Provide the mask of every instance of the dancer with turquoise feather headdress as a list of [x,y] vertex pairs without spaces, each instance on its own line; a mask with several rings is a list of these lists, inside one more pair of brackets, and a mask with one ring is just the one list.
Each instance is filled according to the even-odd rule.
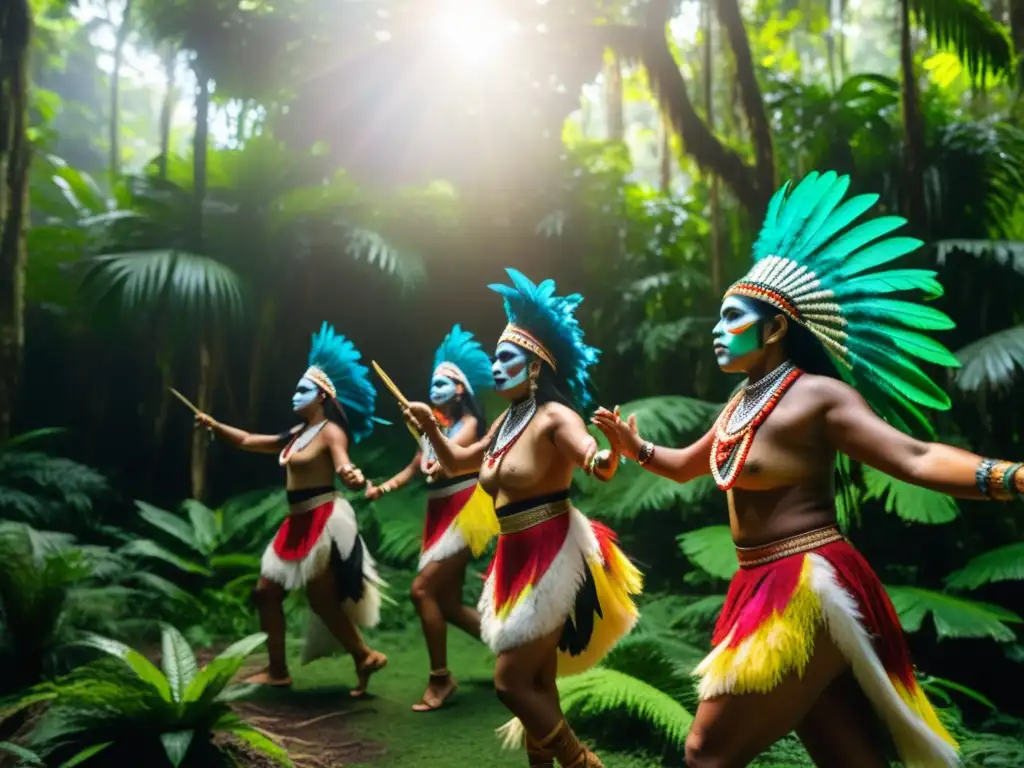
[[479,604],[482,637],[497,654],[495,690],[516,718],[500,730],[508,746],[525,743],[529,764],[538,768],[559,765],[580,768],[600,768],[601,762],[575,735],[561,712],[556,676],[582,672],[596,664],[635,624],[638,614],[632,598],[641,591],[641,575],[620,550],[613,531],[584,517],[571,503],[569,490],[574,470],[580,468],[604,481],[613,478],[620,456],[609,450],[600,451],[579,413],[591,403],[589,370],[597,361],[598,351],[586,344],[574,313],[582,300],[580,295],[557,296],[551,279],[536,285],[515,269],[507,269],[513,285],[491,285],[503,298],[509,323],[499,339],[492,369],[496,390],[511,404],[482,439],[467,447],[449,440],[427,404],[408,403],[404,412],[409,423],[428,437],[446,474],[480,470],[480,486],[495,499],[500,532],[497,548]]
[[[1024,495],[1024,464],[991,460],[954,447],[913,437],[934,435],[925,409],[948,410],[949,398],[919,367],[919,361],[954,368],[958,360],[927,333],[955,326],[943,312],[897,295],[919,293],[930,299],[943,293],[933,270],[880,268],[920,247],[919,239],[889,236],[906,221],[891,215],[854,223],[876,203],[878,195],[846,196],[850,178],[830,172],[811,174],[792,190],[788,183],[774,195],[754,250],[754,268],[727,290],[713,335],[716,358],[723,372],[747,374],[747,384],[730,400],[711,431],[691,446],[674,450],[641,439],[634,416],[624,420],[615,412],[599,408],[593,419],[622,454],[657,474],[683,483],[709,473],[729,496],[730,523],[739,565],[712,638],[713,650],[696,669],[702,699],[686,745],[687,766],[744,765],[794,729],[818,766],[888,767],[890,743],[903,765],[925,767],[959,765],[958,747],[918,684],[896,611],[876,575],[838,528],[833,479],[837,452],[908,483],[963,498],[1016,499]],[[879,724],[890,738],[878,742]]]
[[352,507],[335,488],[335,475],[351,490],[361,490],[367,485],[362,473],[349,459],[349,447],[368,436],[374,428],[375,391],[359,353],[350,341],[325,323],[313,338],[307,370],[299,381],[291,405],[303,422],[281,435],[253,434],[219,423],[207,414],[197,414],[196,422],[236,448],[261,453],[279,453],[279,462],[286,470],[289,513],[262,558],[260,578],[254,593],[263,630],[268,636],[269,667],[246,682],[277,686],[291,685],[285,657],[285,625],[283,602],[286,591],[305,589],[312,610],[302,657],[303,664],[336,651],[339,645],[353,657],[359,682],[352,695],[364,694],[370,675],[386,666],[387,657],[367,646],[356,626],[373,627],[378,623],[382,586],[373,559],[360,536]]
[[[423,697],[412,707],[414,711],[425,712],[439,709],[456,689],[457,685],[447,666],[447,624],[451,623],[476,638],[480,637],[480,614],[462,603],[463,582],[469,560],[481,555],[499,530],[492,500],[478,485],[478,466],[453,476],[445,473],[438,464],[430,440],[421,436],[421,446],[408,466],[379,486],[370,485],[365,493],[368,499],[376,499],[405,485],[418,475],[424,475],[428,484],[428,499],[418,574],[412,585],[412,597],[420,616],[430,660],[429,682]],[[487,427],[478,395],[494,386],[490,359],[472,335],[456,324],[436,351],[430,387],[430,399],[445,438],[466,447],[482,439]]]

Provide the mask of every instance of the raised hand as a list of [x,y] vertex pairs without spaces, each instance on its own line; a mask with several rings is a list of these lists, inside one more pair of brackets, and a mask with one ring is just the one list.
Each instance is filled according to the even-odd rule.
[[599,428],[609,441],[613,450],[631,460],[636,461],[641,446],[643,442],[638,433],[636,414],[631,414],[627,420],[622,420],[618,405],[612,412],[602,406],[596,410],[590,421]]
[[367,482],[364,497],[369,500],[373,501],[377,500],[386,492],[382,486],[377,486],[370,482]]
[[430,406],[420,402],[409,402],[407,406],[402,409],[403,415],[407,423],[415,429],[422,433],[426,432],[427,426],[431,424],[434,420],[433,412]]
[[348,464],[340,468],[339,475],[343,483],[349,488],[354,490],[363,488],[366,484],[366,480],[361,471],[352,464]]
[[195,416],[194,423],[196,428],[203,428],[212,429],[216,424],[216,420],[211,416],[205,413],[197,413]]

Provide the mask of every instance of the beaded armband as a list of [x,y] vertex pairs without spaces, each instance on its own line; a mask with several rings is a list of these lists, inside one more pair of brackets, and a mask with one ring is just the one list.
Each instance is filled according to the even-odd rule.
[[1024,477],[1020,472],[1024,464],[983,458],[978,465],[975,476],[977,488],[982,495],[990,499],[998,501],[1007,501],[1019,498],[1024,498]]
[[655,452],[655,447],[653,443],[649,441],[645,441],[641,446],[638,452],[637,462],[640,466],[644,466],[652,459]]

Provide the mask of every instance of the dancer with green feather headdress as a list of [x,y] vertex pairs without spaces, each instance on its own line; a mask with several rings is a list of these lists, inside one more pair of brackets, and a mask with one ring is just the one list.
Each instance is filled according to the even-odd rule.
[[[958,748],[918,684],[896,612],[877,576],[839,530],[834,500],[834,471],[838,452],[911,484],[964,498],[1016,499],[1024,493],[1024,464],[996,461],[912,435],[933,436],[926,409],[947,410],[950,400],[921,368],[921,362],[956,367],[957,359],[927,333],[954,327],[949,317],[904,295],[940,296],[943,291],[931,270],[886,267],[923,244],[914,238],[891,236],[906,220],[889,215],[855,223],[877,202],[877,194],[846,197],[850,178],[831,172],[810,174],[792,190],[788,183],[773,196],[754,250],[754,267],[727,290],[713,334],[715,355],[723,372],[747,374],[747,383],[726,406],[710,431],[694,444],[678,449],[656,446],[639,435],[635,419],[601,408],[592,417],[619,452],[654,473],[683,483],[710,473],[729,498],[730,523],[739,565],[712,638],[713,650],[695,670],[702,698],[686,746],[687,766],[744,765],[794,729],[818,766],[888,767],[890,743],[906,766],[951,766],[959,764]],[[878,742],[879,723],[890,738]]]
[[371,675],[385,666],[388,658],[367,646],[357,627],[373,627],[378,623],[383,582],[379,579],[374,560],[359,533],[353,508],[335,488],[335,476],[350,490],[361,490],[367,485],[362,473],[349,458],[349,448],[371,434],[376,423],[386,423],[374,416],[376,393],[357,348],[325,322],[313,337],[307,367],[292,397],[293,411],[303,422],[280,435],[254,434],[220,423],[207,414],[196,413],[196,425],[211,430],[215,436],[240,449],[260,453],[279,453],[279,462],[286,472],[288,514],[263,556],[254,598],[259,608],[261,628],[267,633],[269,667],[246,681],[251,683],[283,687],[291,685],[285,657],[285,621],[282,604],[287,591],[305,589],[311,608],[302,658],[303,664],[344,648],[354,660],[358,682],[351,695],[362,696]]

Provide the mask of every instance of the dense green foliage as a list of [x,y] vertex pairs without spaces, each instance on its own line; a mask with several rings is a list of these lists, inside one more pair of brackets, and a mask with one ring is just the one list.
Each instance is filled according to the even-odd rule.
[[[1,764],[103,764],[209,765],[248,743],[286,762],[284,749],[231,710],[230,678],[262,641],[250,600],[262,551],[286,511],[275,458],[236,453],[208,441],[166,389],[175,386],[226,423],[274,434],[293,425],[286,398],[304,366],[309,334],[327,319],[382,365],[410,396],[423,397],[435,345],[456,321],[490,344],[505,320],[486,288],[509,265],[586,295],[580,321],[603,358],[595,374],[600,403],[636,413],[642,434],[660,444],[683,445],[703,434],[738,382],[721,375],[708,348],[722,289],[746,269],[761,212],[777,181],[826,168],[852,174],[854,191],[880,193],[879,211],[903,214],[927,245],[907,261],[936,272],[945,290],[932,298],[958,325],[942,339],[962,362],[957,371],[931,370],[954,404],[930,421],[940,440],[993,456],[1020,458],[1024,382],[1024,127],[1020,96],[1024,6],[1021,0],[864,0],[860,2],[475,0],[477,26],[443,37],[464,20],[443,2],[284,0],[14,0],[34,16],[25,69],[26,210],[16,212],[17,189],[0,196],[0,232],[24,220],[25,240],[0,238],[0,286],[23,286],[24,306],[0,317],[0,658]],[[1024,762],[1022,603],[1024,519],[1019,506],[960,502],[842,458],[836,504],[847,534],[880,571],[909,637],[923,683],[953,725],[971,766],[1016,766]],[[575,492],[584,512],[615,527],[649,584],[638,628],[595,670],[560,682],[565,710],[614,766],[677,765],[696,704],[690,671],[702,656],[735,564],[723,497],[707,477],[682,486],[627,464],[610,485],[580,475]],[[414,610],[405,595],[418,554],[426,488],[415,483],[372,504],[353,496],[362,532],[391,586],[377,641],[392,657],[393,683],[381,675],[379,713],[351,727],[359,737],[391,743],[382,764],[428,767],[437,722],[407,713],[426,666]],[[441,713],[459,733],[447,758],[469,764],[497,745],[475,715],[499,725],[503,714],[487,687],[489,655],[461,637],[452,641],[467,665],[469,705]],[[415,447],[400,425],[379,429],[352,457],[376,481],[406,465]],[[757,764],[807,766],[804,750],[790,736]],[[0,70],[0,115],[16,114],[19,88]],[[330,661],[296,678],[313,686],[346,671]],[[200,670],[191,646],[231,644],[245,637]],[[0,51],[20,51],[5,20],[0,10]],[[470,568],[465,599],[478,595],[483,559]],[[161,643],[162,670],[137,650]],[[398,410],[382,391],[379,414],[398,422]],[[289,620],[304,618],[304,597],[287,601]],[[518,31],[488,27],[484,6]],[[0,169],[20,155],[3,144]]]

